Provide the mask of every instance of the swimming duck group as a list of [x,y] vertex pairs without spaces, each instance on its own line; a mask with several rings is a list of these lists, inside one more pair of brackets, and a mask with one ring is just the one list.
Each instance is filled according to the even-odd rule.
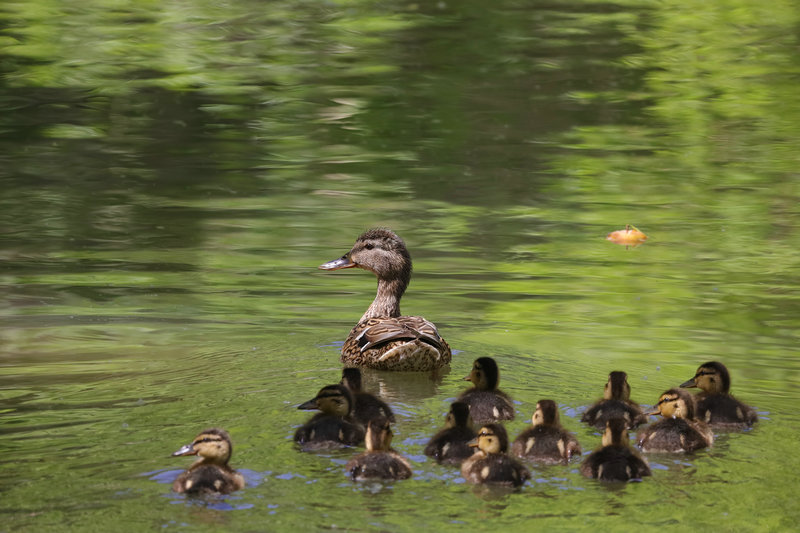
[[[382,370],[431,371],[450,364],[451,350],[433,323],[422,317],[400,315],[399,302],[410,280],[411,260],[403,241],[392,231],[380,228],[363,233],[348,253],[319,267],[325,271],[357,267],[374,272],[378,279],[377,296],[345,340],[340,358],[345,365],[339,383],[326,385],[297,409],[320,411],[294,432],[294,441],[300,451],[310,452],[365,445],[365,451],[351,458],[344,470],[354,480],[402,480],[413,476],[410,462],[391,448],[392,426],[396,419],[389,404],[362,389],[360,367]],[[585,457],[580,466],[582,475],[607,481],[628,481],[652,474],[646,459],[630,445],[628,432],[647,422],[648,415],[661,415],[662,419],[639,431],[636,438],[640,452],[689,452],[713,445],[713,428],[744,429],[751,427],[757,418],[754,410],[730,396],[730,375],[724,364],[713,361],[700,365],[693,378],[661,394],[653,411],[645,413],[631,398],[626,372],[614,371],[609,374],[602,398],[584,412],[581,421],[602,431],[602,445]],[[473,383],[450,406],[443,429],[434,434],[423,451],[440,464],[459,466],[464,479],[471,483],[519,487],[532,477],[526,464],[567,464],[582,453],[577,437],[560,426],[558,404],[550,399],[538,400],[531,419],[532,425],[510,442],[502,422],[514,419],[515,411],[510,396],[499,389],[499,368],[493,357],[480,357],[474,361],[471,372],[464,379]],[[227,465],[233,449],[228,432],[214,427],[204,431],[172,455],[196,455],[200,457],[172,484],[175,492],[193,494],[225,494],[245,487],[244,477]],[[685,388],[698,387],[701,393],[691,396]]]

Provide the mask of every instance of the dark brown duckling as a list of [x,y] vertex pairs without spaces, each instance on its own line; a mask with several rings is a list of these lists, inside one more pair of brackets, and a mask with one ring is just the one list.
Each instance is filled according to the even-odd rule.
[[618,481],[625,482],[651,475],[651,471],[647,461],[631,448],[627,430],[627,421],[620,418],[608,420],[602,439],[602,447],[592,452],[581,464],[580,471],[584,476],[605,481]]
[[473,428],[473,423],[470,416],[469,405],[463,402],[453,402],[446,417],[445,428],[436,433],[427,444],[424,450],[425,455],[432,457],[439,463],[458,465],[473,455],[474,450],[469,444],[477,435]]
[[679,386],[683,388],[697,387],[701,389],[700,393],[695,396],[697,418],[714,427],[733,429],[745,429],[750,427],[758,420],[755,410],[733,397],[730,393],[731,378],[727,368],[720,362],[712,361],[704,364],[699,367],[694,377]]
[[404,242],[390,229],[376,228],[367,231],[360,236],[349,252],[342,257],[319,266],[322,270],[334,270],[357,267],[373,272],[379,278],[376,297],[347,338],[342,348],[341,361],[347,365],[387,370],[408,371],[430,371],[447,365],[451,359],[451,351],[433,323],[420,316],[403,316],[400,312],[399,302],[410,281],[412,262]]
[[629,430],[646,422],[647,418],[637,403],[630,400],[630,386],[627,380],[627,374],[622,371],[612,371],[609,375],[604,391],[603,398],[590,407],[582,416],[581,421],[589,424],[599,429],[604,429],[608,420],[619,418],[626,420]]
[[245,485],[244,477],[229,466],[228,462],[232,453],[232,445],[229,435],[224,429],[212,428],[203,431],[195,437],[193,441],[172,454],[174,456],[197,455],[198,459],[174,481],[172,488],[174,492],[195,495],[227,494],[234,491],[242,489]]
[[391,448],[392,433],[389,420],[385,418],[374,418],[368,423],[365,440],[367,451],[351,459],[345,467],[349,477],[356,481],[376,479],[385,480],[394,480],[407,479],[412,476],[412,470],[408,461]]
[[490,357],[482,357],[475,360],[470,374],[463,379],[467,381],[471,381],[475,387],[465,390],[457,400],[468,404],[470,408],[470,415],[476,424],[514,419],[515,413],[511,398],[505,393],[497,388],[499,381],[499,369],[494,359]]
[[638,435],[638,445],[644,452],[688,452],[711,446],[714,439],[713,434],[708,425],[695,419],[695,407],[693,398],[686,390],[674,388],[662,393],[656,406],[656,410],[648,414],[660,414],[665,418],[649,426],[640,431]]
[[477,438],[472,441],[472,446],[477,448],[476,452],[462,463],[461,470],[462,475],[469,483],[478,484],[503,485],[517,487],[523,485],[531,476],[527,468],[518,461],[506,454],[508,447],[508,436],[502,425],[491,423],[483,426],[478,433]]
[[353,396],[345,386],[337,384],[323,387],[314,398],[300,405],[297,409],[311,410],[318,409],[322,412],[314,416],[305,424],[296,431],[294,439],[301,447],[302,451],[327,450],[360,444],[364,438],[364,428],[352,419]]
[[395,423],[395,417],[389,406],[383,401],[374,395],[362,390],[362,376],[360,368],[344,368],[342,372],[341,384],[347,387],[351,392],[354,398],[353,418],[359,423],[365,427],[367,427],[369,421],[375,418],[387,418],[391,423]]
[[519,457],[546,464],[568,463],[570,458],[575,455],[580,455],[581,449],[577,439],[560,425],[557,403],[552,400],[541,400],[536,404],[536,409],[532,416],[533,427],[524,430],[515,440],[512,445],[512,455]]

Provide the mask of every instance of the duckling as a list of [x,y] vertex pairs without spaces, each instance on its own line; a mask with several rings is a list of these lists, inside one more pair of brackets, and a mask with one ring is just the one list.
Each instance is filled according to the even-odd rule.
[[436,433],[427,444],[424,450],[425,455],[432,457],[439,463],[458,465],[473,454],[473,449],[469,444],[477,435],[473,428],[473,424],[470,414],[469,407],[467,403],[457,401],[452,403],[446,417],[445,428]]
[[394,423],[395,419],[394,415],[388,405],[374,395],[362,390],[362,376],[359,368],[344,368],[342,372],[341,384],[348,388],[351,392],[354,398],[353,418],[359,423],[365,427],[371,419],[379,417],[387,418],[390,422]]
[[461,468],[462,475],[469,483],[478,484],[509,485],[515,487],[520,486],[532,476],[527,468],[515,459],[507,455],[508,441],[506,430],[499,424],[490,423],[483,426],[478,433],[478,437],[471,442],[471,446],[476,447],[477,451],[463,462]]
[[470,407],[470,414],[476,424],[514,419],[515,414],[511,399],[508,395],[497,388],[499,380],[499,372],[498,367],[494,359],[490,357],[482,357],[475,360],[470,374],[463,379],[467,381],[471,381],[475,387],[466,390],[459,396],[458,400],[467,403]]
[[592,452],[581,464],[580,471],[586,477],[595,478],[605,481],[627,481],[651,475],[651,470],[646,460],[630,447],[627,429],[628,421],[621,418],[616,418],[608,421],[602,438],[602,447]]
[[323,387],[314,398],[300,405],[297,409],[311,410],[318,409],[322,412],[314,416],[304,425],[296,431],[294,439],[304,451],[333,449],[360,444],[364,438],[364,429],[352,419],[353,396],[345,386],[338,384]]
[[355,481],[374,479],[394,480],[407,479],[412,476],[412,470],[408,461],[391,448],[392,433],[389,420],[383,417],[371,419],[367,427],[365,440],[366,446],[366,451],[350,460],[345,467],[348,475]]
[[609,375],[604,391],[603,398],[590,407],[582,416],[581,421],[589,424],[599,429],[605,429],[607,421],[616,418],[623,418],[628,423],[628,429],[632,429],[646,422],[647,418],[637,403],[630,400],[630,386],[627,380],[627,374],[622,371],[612,371]]
[[195,437],[193,441],[174,452],[172,456],[198,455],[198,459],[174,481],[172,488],[174,492],[195,495],[227,494],[234,491],[242,489],[245,485],[244,477],[228,465],[232,452],[232,445],[229,434],[225,430],[217,428],[211,428],[203,431]]
[[712,361],[704,364],[699,367],[694,377],[679,386],[683,388],[697,387],[701,389],[701,393],[695,395],[697,418],[704,421],[712,426],[734,429],[745,429],[750,427],[758,420],[755,410],[734,398],[729,392],[731,381],[728,369],[721,363]]
[[403,240],[388,228],[374,228],[359,236],[352,249],[342,257],[319,266],[323,270],[334,270],[356,267],[371,271],[378,277],[377,296],[346,339],[341,351],[341,361],[349,366],[366,367],[384,370],[409,371],[429,371],[445,366],[451,361],[451,351],[433,323],[420,316],[401,316],[399,302],[409,283],[412,267],[411,259]]
[[649,414],[661,414],[665,419],[644,428],[638,435],[638,445],[644,452],[688,452],[712,446],[714,438],[712,432],[704,422],[695,419],[695,406],[693,397],[683,389],[673,388],[663,393],[656,405],[657,409]]
[[515,440],[512,445],[512,455],[547,464],[568,463],[570,458],[574,455],[580,455],[581,449],[576,437],[567,431],[560,425],[557,404],[552,400],[539,400],[532,416],[533,427],[524,430]]

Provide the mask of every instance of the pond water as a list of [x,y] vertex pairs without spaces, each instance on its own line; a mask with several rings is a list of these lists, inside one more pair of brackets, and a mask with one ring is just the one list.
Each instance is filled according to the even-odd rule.
[[[800,520],[796,499],[800,305],[800,105],[796,1],[589,1],[404,2],[338,1],[120,2],[5,2],[0,8],[0,369],[1,531],[115,530],[286,531],[339,529],[369,531],[532,529],[629,531],[684,527],[740,531],[787,530]],[[516,400],[517,418],[506,426],[513,436],[525,428],[538,398],[557,400],[565,426],[576,433],[586,454],[601,441],[598,432],[579,424],[581,412],[600,396],[609,370],[627,371],[635,400],[651,406],[661,392],[688,379],[707,360],[721,360],[732,370],[734,395],[757,409],[761,420],[748,432],[718,433],[714,448],[690,455],[649,455],[654,476],[619,488],[581,478],[577,464],[533,469],[533,479],[517,492],[477,490],[421,454],[477,356],[493,355],[501,367],[501,387]],[[346,252],[360,231],[373,226],[393,227],[407,242],[416,268],[402,310],[432,319],[455,351],[450,369],[438,376],[368,372],[367,388],[383,395],[397,412],[394,446],[412,461],[413,479],[389,484],[353,484],[344,477],[344,464],[357,450],[310,454],[295,450],[291,436],[309,415],[295,407],[340,378],[339,346],[374,295],[375,281],[366,271],[320,272],[315,267]],[[232,463],[248,478],[245,490],[218,500],[192,500],[171,493],[170,483],[190,460],[169,455],[210,425],[225,427],[235,441]],[[603,238],[630,222],[651,237],[630,250]]]

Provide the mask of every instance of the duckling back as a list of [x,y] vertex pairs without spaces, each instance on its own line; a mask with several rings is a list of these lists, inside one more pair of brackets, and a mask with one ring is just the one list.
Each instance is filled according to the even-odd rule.
[[174,492],[195,495],[227,494],[241,489],[246,485],[242,475],[228,467],[214,464],[201,464],[182,473],[174,482],[172,488]]
[[640,432],[638,436],[638,445],[644,452],[689,452],[710,446],[713,441],[713,435],[702,422],[691,421],[681,418],[672,418],[659,421],[649,426]]
[[536,426],[524,430],[514,441],[511,448],[512,455],[519,457],[546,464],[567,463],[571,457],[581,453],[581,448],[574,436],[567,431],[560,427],[548,426]]
[[609,420],[620,418],[625,420],[629,429],[634,428],[646,422],[647,417],[637,405],[631,402],[622,400],[608,399],[610,400],[601,400],[589,408],[582,416],[581,421],[589,424],[599,429],[604,428]]
[[365,440],[367,451],[353,458],[346,466],[346,470],[351,478],[356,481],[372,479],[397,480],[411,478],[412,472],[409,462],[403,457],[398,454],[391,448],[392,432],[389,420],[385,418],[377,418],[371,420],[368,425]]
[[463,462],[461,470],[463,477],[469,482],[475,484],[481,484],[504,485],[518,487],[524,484],[531,476],[527,468],[515,459],[504,454],[485,454],[478,452]]
[[324,386],[314,398],[302,404],[297,408],[306,410],[319,409],[323,412],[315,415],[295,432],[294,439],[301,447],[305,451],[333,449],[360,444],[364,438],[364,429],[351,418],[352,413],[353,399],[352,393],[343,384]]
[[476,424],[482,424],[505,420],[512,420],[515,414],[511,399],[507,394],[497,388],[499,381],[499,368],[492,357],[482,357],[475,360],[471,372],[463,379],[473,383],[474,387],[466,390],[459,396],[458,401],[468,404],[470,409],[470,415]]
[[755,410],[739,401],[729,394],[709,394],[701,393],[696,397],[697,407],[697,418],[712,426],[723,428],[738,429],[745,429],[750,427],[758,420]]
[[395,417],[390,407],[382,400],[376,396],[362,389],[362,376],[360,368],[343,368],[341,383],[349,389],[353,395],[354,403],[352,418],[366,428],[370,420],[378,418],[387,418],[391,423],[395,422]]
[[584,476],[605,481],[627,481],[651,475],[650,467],[635,451],[625,446],[612,446],[603,447],[589,455],[581,465],[580,470]]

